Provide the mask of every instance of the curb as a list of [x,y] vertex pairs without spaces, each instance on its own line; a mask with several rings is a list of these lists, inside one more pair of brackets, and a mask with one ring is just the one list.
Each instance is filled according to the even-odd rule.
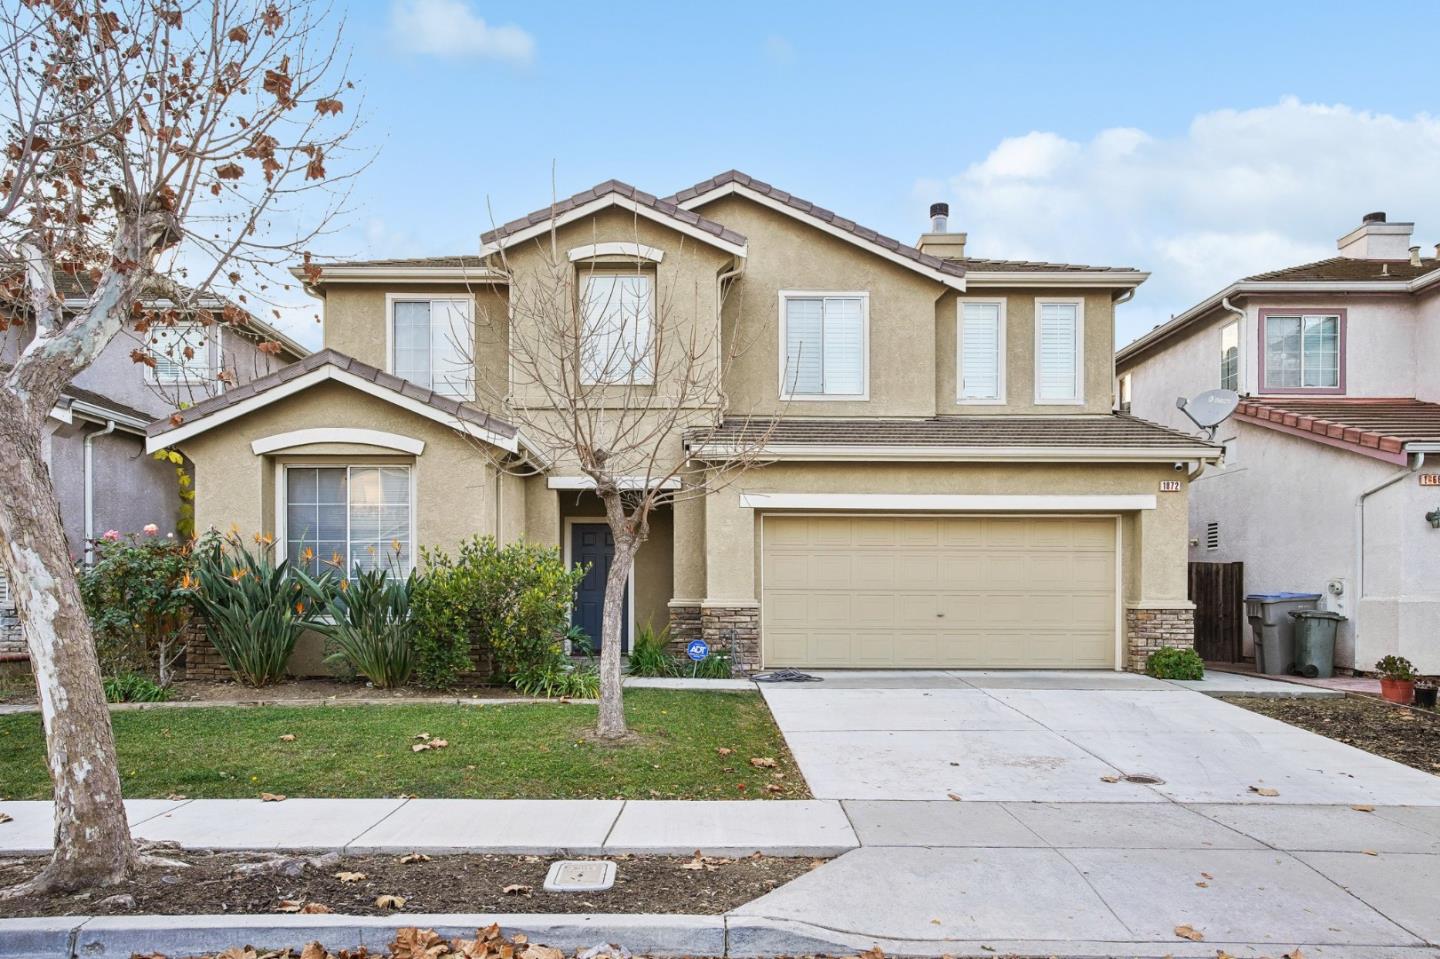
[[0,959],[129,959],[132,955],[157,953],[173,957],[208,955],[232,946],[296,948],[316,939],[333,951],[366,947],[373,951],[384,950],[400,927],[432,928],[447,938],[474,935],[476,930],[497,922],[508,936],[522,932],[532,940],[570,952],[603,943],[623,944],[636,955],[673,956],[724,956],[726,944],[725,917],[680,915],[446,914],[405,914],[379,917],[334,915],[254,915],[47,917],[0,920]]

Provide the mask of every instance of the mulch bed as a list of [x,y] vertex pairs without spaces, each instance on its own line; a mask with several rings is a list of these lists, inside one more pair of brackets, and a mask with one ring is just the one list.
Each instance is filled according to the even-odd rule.
[[1372,698],[1348,696],[1342,699],[1312,699],[1226,698],[1229,702],[1387,758],[1440,776],[1440,712],[1400,706]]
[[[147,914],[258,914],[302,911],[395,916],[426,913],[656,913],[723,914],[815,868],[817,860],[755,856],[738,859],[616,856],[617,883],[601,893],[546,893],[542,887],[549,865],[559,857],[484,855],[444,855],[404,862],[399,855],[319,855],[194,852],[160,848],[153,853],[189,863],[189,868],[151,867],[124,884],[92,893],[53,895],[0,902],[0,917]],[[35,875],[46,861],[38,857],[0,858],[0,888]],[[382,908],[375,902],[381,896],[404,897],[399,908]],[[335,874],[350,874],[346,882]]]

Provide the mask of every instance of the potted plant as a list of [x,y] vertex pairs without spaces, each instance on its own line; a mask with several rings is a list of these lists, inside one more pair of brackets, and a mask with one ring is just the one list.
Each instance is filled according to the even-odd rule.
[[1377,662],[1375,668],[1380,676],[1382,696],[1386,701],[1409,705],[1414,698],[1416,674],[1413,664],[1403,656],[1387,655]]
[[1434,677],[1418,680],[1415,689],[1415,705],[1431,708],[1435,708],[1437,704],[1437,692],[1440,692],[1440,687],[1437,687],[1437,681]]

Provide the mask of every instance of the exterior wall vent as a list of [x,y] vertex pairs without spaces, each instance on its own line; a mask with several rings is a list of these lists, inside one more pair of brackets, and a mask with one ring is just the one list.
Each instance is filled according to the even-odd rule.
[[1215,550],[1219,548],[1220,544],[1220,528],[1218,522],[1208,522],[1206,529],[1206,550]]

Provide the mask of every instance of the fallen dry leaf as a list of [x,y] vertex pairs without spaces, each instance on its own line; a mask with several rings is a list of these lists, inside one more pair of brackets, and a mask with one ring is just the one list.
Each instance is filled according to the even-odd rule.
[[533,886],[529,885],[516,883],[507,885],[503,887],[502,892],[505,895],[513,895],[530,896],[533,892]]
[[406,898],[401,896],[389,894],[383,894],[376,897],[374,901],[375,907],[383,909],[398,909],[403,908],[406,902]]
[[1268,787],[1261,787],[1252,786],[1248,787],[1251,792],[1263,797],[1275,797],[1280,795],[1278,790]]
[[1195,884],[1196,887],[1203,888],[1208,888],[1209,884],[1207,881],[1197,881]]
[[1192,941],[1204,941],[1205,935],[1188,924],[1182,924],[1175,927],[1174,932],[1177,937],[1183,938]]
[[282,794],[277,794],[265,792],[260,793],[260,800],[263,802],[278,802],[286,800],[286,796]]
[[[531,943],[526,945],[523,951],[519,952],[519,959],[564,959],[564,954],[560,949]],[[517,935],[516,939],[523,938]]]
[[427,732],[420,732],[411,738],[422,740],[427,740],[430,738],[430,734]]
[[7,823],[13,821],[13,817],[6,813],[0,812],[0,824]]
[[765,788],[767,792],[778,793],[783,792],[783,787],[774,783],[769,783]]
[[427,750],[431,747],[426,743],[417,743],[410,746],[411,750],[416,753]]
[[1104,775],[1100,777],[1100,781],[1110,783],[1117,783],[1120,781],[1120,777],[1116,775]]
[[329,954],[321,943],[317,941],[312,941],[303,947],[300,955],[300,959],[329,959]]
[[444,739],[436,738],[431,740],[430,740],[428,744],[431,749],[440,749],[448,747],[449,743]]
[[1355,811],[1369,813],[1374,812],[1376,807],[1374,805],[1366,804],[1353,804],[1350,808]]
[[[421,930],[414,927],[396,929],[396,939],[390,945],[390,955],[396,959],[432,959],[451,953],[450,945],[432,929]],[[462,956],[481,956],[480,952],[462,952]],[[457,940],[455,944],[458,948],[461,941]]]
[[282,899],[277,907],[277,911],[284,913],[317,914],[325,914],[333,912],[330,908],[320,903],[289,899]]
[[1379,855],[1377,851],[1366,849],[1368,850],[1362,850],[1362,853],[1369,856],[1377,856]]
[[298,913],[305,903],[297,900],[282,899],[277,906],[277,911],[284,913]]
[[953,801],[963,801],[963,798],[959,795],[950,791],[947,795],[948,798]]
[[1296,948],[1290,952],[1285,953],[1282,957],[1282,959],[1304,959],[1303,953],[1299,947]]
[[757,768],[774,768],[778,765],[775,759],[768,757],[754,757],[749,760],[750,765]]
[[361,872],[341,871],[333,874],[334,878],[338,879],[341,883],[351,883],[361,881],[367,878],[367,874]]
[[732,755],[735,750],[725,747],[720,747],[716,749],[718,756],[724,757]]
[[166,797],[168,801],[182,801],[188,798],[185,794],[171,794]]
[[431,857],[425,854],[416,852],[413,852],[399,857],[398,861],[402,864],[410,864],[420,862],[426,862],[431,861]]
[[314,902],[308,902],[298,911],[302,914],[329,914],[334,911],[330,908],[322,904]]

